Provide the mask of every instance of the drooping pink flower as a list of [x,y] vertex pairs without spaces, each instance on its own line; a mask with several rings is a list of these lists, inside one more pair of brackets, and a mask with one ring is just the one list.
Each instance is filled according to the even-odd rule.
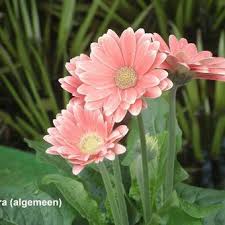
[[74,97],[69,103],[66,110],[62,110],[60,114],[59,113],[54,121],[54,127],[48,129],[48,134],[43,139],[52,145],[47,151],[48,154],[59,155],[69,161],[73,167],[73,173],[77,174],[87,165],[91,163],[99,163],[105,158],[111,160],[115,159],[115,155],[124,153],[127,150],[124,146],[118,143],[128,132],[128,128],[124,125],[119,126],[113,130],[114,123],[111,117],[105,117],[100,110],[89,111],[83,108],[83,106],[79,101],[77,102]]
[[[78,62],[82,60],[82,61],[89,60],[89,58],[87,55],[83,54],[82,54],[79,56],[75,57],[70,60],[70,62],[67,62],[65,66],[70,75],[63,78],[60,78],[59,81],[61,85],[62,88],[70,93],[82,102],[84,100],[84,96],[77,92],[77,89],[82,83],[80,79],[77,75],[77,71],[78,73],[80,69],[78,69],[76,65],[77,63]],[[82,73],[82,70],[81,71]]]
[[78,87],[77,92],[85,96],[85,107],[90,110],[94,110],[102,108],[107,116],[113,115],[114,121],[119,122],[123,119],[128,111],[133,115],[138,115],[145,106],[144,97],[155,98],[159,97],[162,93],[162,91],[167,90],[172,87],[172,82],[167,78],[168,74],[164,69],[157,69],[166,58],[166,54],[159,52],[160,43],[157,41],[152,42],[152,34],[146,33],[142,28],[134,32],[132,28],[128,28],[122,33],[120,37],[112,30],[108,30],[108,32],[98,39],[98,43],[91,43],[91,51],[89,60],[80,58],[80,60],[76,62],[76,72],[83,84]]
[[169,35],[169,45],[167,45],[160,35],[156,33],[153,34],[153,39],[160,42],[160,51],[167,54],[167,58],[161,66],[161,68],[167,69],[173,72],[181,71],[187,74],[189,73],[191,78],[196,79],[201,79],[214,80],[225,81],[225,59],[222,57],[214,57],[210,51],[198,51],[196,45],[192,43],[188,43],[188,42],[184,37],[179,40],[173,35]]

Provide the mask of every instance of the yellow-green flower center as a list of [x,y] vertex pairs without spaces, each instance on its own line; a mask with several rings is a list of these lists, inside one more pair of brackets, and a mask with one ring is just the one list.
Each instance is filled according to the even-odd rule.
[[129,88],[135,86],[137,80],[137,76],[135,70],[133,68],[129,67],[121,67],[116,73],[115,80],[116,86],[120,88],[120,89],[124,89]]
[[79,145],[81,150],[83,153],[92,154],[96,152],[103,143],[103,139],[98,134],[94,133],[90,133],[88,134],[87,134],[81,138],[80,143]]

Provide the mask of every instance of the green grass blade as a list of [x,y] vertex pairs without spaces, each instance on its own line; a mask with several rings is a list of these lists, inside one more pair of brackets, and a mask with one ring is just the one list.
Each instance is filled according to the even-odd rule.
[[[35,129],[28,123],[23,119],[19,117],[16,117],[17,122],[19,127],[23,129],[28,135],[29,133],[29,138],[30,136],[35,139],[41,138],[42,135],[39,133],[38,133],[36,129]],[[24,137],[27,138],[27,136]]]
[[8,79],[3,76],[1,76],[1,78],[11,94],[21,109],[22,111],[27,117],[30,121],[31,123],[35,125],[36,124],[34,120],[34,118],[31,113],[26,106],[22,101],[18,95],[17,91],[15,89],[12,85],[8,80]]
[[17,0],[13,0],[15,1],[12,1],[14,13],[15,13],[17,18],[19,17],[19,6],[18,2],[20,1]]
[[191,138],[190,130],[188,121],[187,120],[185,117],[184,112],[185,114],[185,108],[183,107],[177,102],[177,115],[179,123],[180,126],[184,134],[185,139],[190,140]]
[[195,5],[195,1],[191,0],[184,1],[185,4],[184,9],[184,22],[186,26],[190,25],[192,22],[192,18],[194,10]]
[[32,26],[31,26],[29,14],[27,6],[26,0],[20,0],[19,3],[20,3],[20,7],[23,21],[26,35],[30,40],[33,37]]
[[136,30],[137,29],[138,29],[141,24],[149,13],[153,7],[152,3],[151,5],[150,3],[137,17],[131,26],[132,28]]
[[181,33],[178,28],[174,23],[170,22],[171,28],[172,26],[172,31],[177,38],[181,38],[182,37]]
[[80,46],[84,39],[89,27],[90,27],[95,15],[101,1],[102,0],[93,0],[89,10],[88,11],[85,18],[83,23],[81,24],[79,29],[72,42],[72,46],[71,47],[72,51],[72,55],[75,55],[80,54]]
[[56,102],[56,98],[53,91],[51,84],[51,82],[49,78],[50,77],[47,71],[47,69],[43,62],[41,57],[38,52],[35,48],[31,46],[31,49],[34,55],[34,57],[39,68],[42,80],[42,84],[44,88],[44,90],[49,97],[50,97],[50,101],[52,106],[53,112],[56,114],[58,111],[58,107]]
[[109,24],[113,18],[113,16],[117,9],[119,5],[120,1],[121,0],[115,0],[112,6],[107,14],[107,15],[104,20],[101,24],[97,31],[96,36],[95,34],[94,40],[97,40],[99,36],[101,36],[106,30]]
[[145,9],[147,6],[147,5],[144,0],[138,0],[137,3],[143,8],[141,9]]
[[182,0],[180,0],[178,4],[175,18],[176,24],[176,26],[182,35],[183,35],[184,21],[184,1]]
[[213,27],[215,30],[219,28],[220,25],[224,22],[225,16],[225,10],[222,10],[220,14],[219,14]]
[[214,158],[218,158],[220,155],[220,151],[222,143],[223,138],[225,133],[225,116],[221,117],[220,117],[216,125],[215,130],[214,137],[213,135],[213,140],[212,144],[211,153]]
[[11,127],[18,132],[21,136],[25,137],[27,134],[26,132],[22,130],[20,126],[18,126],[9,114],[2,111],[0,111],[0,117],[4,124],[5,124]]
[[63,51],[64,52],[66,47],[66,43],[68,39],[70,31],[72,27],[72,24],[75,6],[75,0],[65,0],[63,1],[62,2],[62,9],[60,18],[60,22],[58,32],[57,46],[56,65],[58,65],[59,61],[63,55]]
[[193,148],[194,155],[197,160],[202,161],[204,158],[202,151],[201,143],[201,139],[199,122],[196,118],[196,114],[195,116],[196,111],[192,109],[194,108],[193,107],[190,103],[189,105],[190,101],[186,93],[184,93],[184,95],[185,105],[187,106],[188,114],[189,117],[191,121],[191,129],[189,130],[193,131],[191,133],[191,138],[190,138]]
[[[124,19],[122,17],[115,13],[112,14],[112,15],[115,22],[119,23],[121,25],[125,28],[129,27],[130,25],[130,23],[129,23]],[[111,10],[110,7],[108,7],[105,3],[101,1],[100,4],[100,8],[101,8],[108,14],[110,11]]]
[[41,36],[40,27],[39,16],[36,3],[36,0],[31,0],[31,7],[32,19],[32,23],[34,36],[37,41],[41,41]]
[[168,38],[167,27],[168,19],[166,13],[165,15],[165,11],[162,5],[162,1],[160,0],[153,0],[153,4],[155,11],[157,19],[157,20],[160,30],[161,33],[164,38]]
[[11,42],[9,41],[10,39],[8,32],[5,30],[3,30],[0,26],[0,43],[5,46],[6,46],[7,50],[9,51],[12,56],[16,56],[16,51],[13,46]]
[[196,80],[192,80],[191,82],[186,85],[187,96],[188,96],[189,101],[186,103],[189,104],[191,106],[193,111],[196,111],[197,109],[200,105],[200,99],[199,95],[198,84]]
[[[225,85],[223,82],[219,82],[218,80],[215,85],[215,112],[217,113],[223,111],[225,107],[224,95]],[[223,31],[222,31],[220,36],[219,43],[218,52],[219,56],[224,57],[225,57],[225,32]]]
[[196,34],[197,38],[197,48],[199,51],[203,51],[204,47],[203,46],[202,33],[200,29],[197,30],[197,36]]

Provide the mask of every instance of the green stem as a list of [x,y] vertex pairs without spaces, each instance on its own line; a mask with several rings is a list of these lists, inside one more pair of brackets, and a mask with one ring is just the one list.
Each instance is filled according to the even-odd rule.
[[169,141],[168,146],[169,146],[167,154],[168,154],[166,164],[166,168],[165,187],[165,194],[166,198],[170,198],[169,197],[173,191],[174,179],[174,167],[176,155],[176,94],[177,88],[175,85],[170,92],[169,101]]
[[112,213],[115,224],[116,225],[123,225],[120,221],[120,216],[116,200],[114,190],[112,186],[112,185],[109,174],[106,167],[104,163],[99,163],[99,170],[101,174],[105,188],[106,189],[107,195]]
[[141,150],[142,167],[143,183],[143,200],[142,205],[143,203],[144,218],[145,224],[148,224],[149,220],[150,222],[151,214],[150,193],[149,175],[148,170],[148,159],[146,142],[145,133],[142,115],[140,113],[138,117],[139,136],[140,134]]
[[120,168],[119,158],[117,156],[113,162],[113,166],[115,182],[116,191],[118,198],[117,197],[118,201],[119,208],[121,215],[121,220],[123,225],[129,225],[129,221],[128,218],[126,202],[125,203],[124,189],[122,181],[121,169]]

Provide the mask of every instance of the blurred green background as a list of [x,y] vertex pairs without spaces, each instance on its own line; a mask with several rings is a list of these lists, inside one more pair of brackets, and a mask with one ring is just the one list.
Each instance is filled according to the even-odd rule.
[[[45,133],[56,113],[66,105],[70,96],[59,87],[58,78],[67,75],[64,66],[66,61],[82,52],[88,52],[90,43],[94,41],[109,28],[119,33],[126,28],[130,26],[136,29],[142,27],[148,32],[159,32],[164,38],[168,38],[169,34],[173,33],[178,37],[185,37],[190,41],[197,43],[199,50],[204,49],[210,50],[216,55],[225,56],[225,0],[219,0],[139,0],[135,1],[121,0],[110,1],[106,0],[81,1],[69,0],[60,1],[52,0],[39,1],[35,0],[0,0],[0,144],[27,149],[26,145],[23,140],[24,137],[32,139],[40,138]],[[224,98],[225,84],[211,81],[192,81],[178,92],[178,118],[183,134],[183,152],[179,157],[182,162],[197,179],[193,182],[200,185],[224,187],[225,161],[225,102]]]

